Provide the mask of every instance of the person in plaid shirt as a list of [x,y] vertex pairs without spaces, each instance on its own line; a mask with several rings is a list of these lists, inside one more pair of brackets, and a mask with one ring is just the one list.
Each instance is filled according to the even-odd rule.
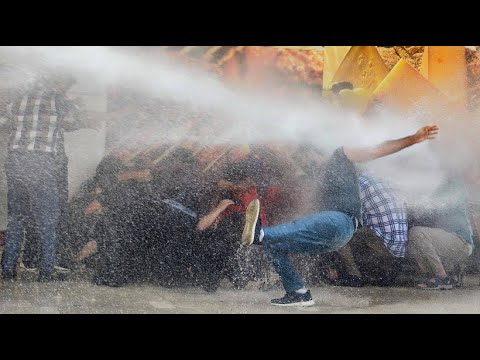
[[313,306],[314,302],[309,290],[305,288],[304,283],[298,275],[289,258],[290,253],[303,253],[320,254],[336,251],[345,246],[352,238],[358,227],[358,222],[362,220],[361,212],[362,204],[360,197],[358,171],[356,164],[368,162],[395,153],[415,144],[434,139],[438,132],[438,126],[431,125],[420,128],[415,134],[399,139],[389,140],[377,145],[363,148],[353,148],[341,147],[337,149],[326,163],[319,179],[317,196],[318,202],[316,213],[297,219],[292,222],[273,226],[263,227],[259,220],[260,204],[258,199],[253,200],[247,207],[245,224],[242,235],[242,244],[248,246],[254,243],[262,246],[280,277],[284,288],[286,292],[284,297],[272,300],[270,304],[278,306]]
[[[388,286],[395,280],[401,268],[402,260],[405,256],[408,239],[408,224],[406,207],[397,197],[394,191],[384,182],[365,169],[358,174],[362,215],[362,226],[354,235],[351,241],[329,260],[328,279],[332,284],[340,286],[351,286],[358,287],[367,284],[379,286]],[[336,269],[341,270],[339,275]]]
[[[38,231],[38,238],[42,255],[39,266],[39,282],[51,281],[54,268],[56,264],[56,228],[61,210],[60,194],[62,190],[57,159],[59,155],[64,153],[63,139],[64,131],[72,131],[78,128],[79,109],[66,95],[67,91],[76,81],[69,73],[59,69],[53,71],[38,71],[36,82],[26,89],[19,88],[12,92],[7,100],[0,105],[0,128],[8,134],[8,153],[5,165],[8,189],[8,220],[5,249],[2,258],[2,276],[4,280],[13,280],[16,276],[16,265],[28,218],[33,218]],[[65,176],[66,187],[69,184]]]
[[408,238],[408,225],[406,208],[396,196],[391,188],[386,184],[373,176],[367,172],[362,172],[359,176],[360,192],[360,196],[362,204],[362,212],[363,226],[369,228],[382,242],[388,252],[394,257],[404,257],[405,255]]
[[354,237],[350,244],[356,260],[357,267],[362,275],[363,283],[374,285],[387,286],[392,284],[401,270],[401,265],[405,257],[408,238],[408,223],[406,207],[389,186],[370,173],[364,171],[359,174],[360,195],[362,204],[362,213],[363,227]]

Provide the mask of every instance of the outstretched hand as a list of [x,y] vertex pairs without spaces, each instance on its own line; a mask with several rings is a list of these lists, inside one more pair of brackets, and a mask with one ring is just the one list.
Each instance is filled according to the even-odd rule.
[[415,134],[399,139],[386,141],[374,147],[360,148],[350,148],[344,147],[343,150],[347,158],[354,163],[358,163],[370,161],[376,159],[395,153],[415,144],[434,139],[438,133],[439,127],[436,125],[430,125],[420,128]]
[[419,143],[428,140],[436,139],[435,138],[438,133],[439,127],[436,125],[429,125],[423,127],[416,132],[414,136],[415,143]]

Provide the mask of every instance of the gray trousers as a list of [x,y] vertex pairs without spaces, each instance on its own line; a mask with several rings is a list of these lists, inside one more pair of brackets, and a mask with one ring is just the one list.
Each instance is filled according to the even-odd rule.
[[450,274],[455,266],[466,260],[472,254],[472,246],[456,234],[448,232],[438,228],[416,226],[409,229],[409,241],[407,249],[407,256],[415,260],[422,272],[435,276],[444,273]]

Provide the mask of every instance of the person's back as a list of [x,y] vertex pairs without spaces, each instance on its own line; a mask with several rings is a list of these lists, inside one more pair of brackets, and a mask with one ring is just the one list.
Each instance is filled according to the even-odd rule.
[[404,257],[408,240],[407,234],[408,230],[407,210],[403,202],[396,192],[391,188],[387,182],[364,170],[359,174],[360,190],[360,196],[362,203],[362,220],[363,226],[369,228],[382,241],[385,248],[392,256],[399,258]]
[[411,227],[418,226],[423,226],[442,229],[449,232],[456,234],[464,239],[473,246],[472,230],[469,220],[466,188],[463,181],[457,174],[449,174],[435,190],[424,200],[422,204],[413,204],[409,205],[409,217],[411,217]]
[[360,201],[357,171],[354,164],[345,155],[343,148],[338,148],[327,161],[322,171],[318,186],[317,195],[318,211],[339,211],[359,219],[361,218],[360,213],[361,203]]
[[473,247],[472,231],[469,220],[467,205],[467,196],[465,186],[463,180],[457,176],[449,176],[434,194],[435,199],[434,202],[436,209],[435,213],[436,217],[435,222],[435,227],[441,228],[452,233],[455,233],[469,243]]

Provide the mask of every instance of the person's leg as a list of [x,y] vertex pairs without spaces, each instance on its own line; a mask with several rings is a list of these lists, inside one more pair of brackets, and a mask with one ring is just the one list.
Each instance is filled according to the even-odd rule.
[[[439,268],[439,272],[444,274],[445,272],[439,258],[434,249],[432,242],[428,235],[429,231],[425,232],[426,227],[414,226],[409,231],[409,240],[407,248],[407,257],[414,259],[421,273],[430,276],[435,276],[435,267]],[[435,265],[433,270],[430,265],[433,261]]]
[[424,227],[413,227],[409,232],[409,248],[407,254],[415,258],[419,266],[424,272],[429,273],[433,276],[439,278],[447,278],[448,272],[452,271],[454,266],[467,258],[470,254],[471,249],[467,243],[455,234],[447,232],[441,229]]
[[[57,246],[56,255],[57,259],[56,264],[58,269],[62,268],[66,271],[72,270],[74,266],[73,258],[82,246],[80,243],[84,243],[88,237],[87,232],[82,228],[81,224],[85,217],[78,213],[70,215],[68,215],[68,209],[67,212],[59,218],[59,223],[62,222],[62,224],[57,224],[56,232]],[[59,228],[68,229],[70,231],[60,231]]]
[[125,240],[123,236],[122,224],[111,213],[103,215],[96,225],[97,245],[98,257],[98,261],[93,282],[98,285],[102,285],[115,287],[122,286],[126,283],[126,279],[123,259],[124,243]]
[[[57,248],[65,249],[70,248],[68,233],[68,157],[60,155],[55,160],[55,174],[57,182],[58,195],[59,217],[56,230],[56,236]],[[25,235],[23,257],[23,264],[28,268],[38,268],[40,257],[41,248],[39,238],[39,233],[34,216],[32,214],[26,219],[25,228]],[[61,266],[67,266],[68,264],[62,257],[58,257],[58,261]]]
[[198,232],[192,240],[193,252],[192,266],[194,271],[194,278],[197,284],[203,288],[206,292],[216,292],[222,278],[222,272],[224,265],[224,260],[221,254],[221,249],[223,245],[225,231],[218,231],[206,230],[202,232]]
[[456,234],[445,231],[441,229],[434,229],[434,232],[436,239],[433,244],[438,255],[443,265],[445,271],[448,276],[454,269],[455,265],[459,264],[467,259],[471,254],[472,248],[462,239]]
[[57,175],[56,173],[58,192],[59,216],[56,228],[57,254],[57,265],[63,268],[67,268],[71,267],[70,259],[73,255],[72,250],[74,244],[70,243],[74,240],[74,235],[68,230],[71,230],[70,223],[71,225],[70,219],[68,199],[68,157],[65,155],[59,155],[56,160]]
[[340,252],[334,252],[324,253],[319,256],[318,276],[321,281],[333,285],[338,278],[340,270],[340,268],[344,269],[343,263],[339,253]]
[[192,244],[196,239],[195,235],[196,218],[182,212],[174,208],[169,208],[167,217],[169,220],[167,229],[169,236],[167,240],[168,245],[168,250],[165,254],[165,263],[167,266],[170,277],[170,284],[173,286],[183,286],[191,284],[195,279],[195,272],[192,266],[192,260],[194,257]]
[[363,287],[363,280],[362,275],[358,268],[350,245],[352,239],[349,243],[337,251],[332,253],[328,264],[322,269],[324,282],[326,280],[329,284],[337,286],[358,287]]
[[65,214],[68,209],[68,197],[69,193],[68,188],[68,157],[64,156],[60,156],[56,161],[57,169],[57,180],[59,196],[59,205],[61,217]]
[[354,257],[352,251],[350,244],[350,243],[338,250],[338,252],[339,256],[341,260],[340,260],[343,266],[344,270],[346,274],[351,275],[358,277],[362,276],[358,268]]
[[449,241],[445,238],[441,239],[445,234],[439,229],[417,226],[410,229],[409,234],[409,252],[415,259],[420,269],[425,273],[434,276],[446,277],[447,275],[437,250],[440,241]]
[[139,209],[140,213],[134,225],[132,230],[136,232],[136,242],[134,247],[134,251],[136,255],[136,262],[131,265],[136,267],[137,271],[135,272],[136,280],[143,281],[149,281],[151,278],[152,257],[151,250],[152,243],[155,239],[153,235],[157,225],[159,215],[156,211],[156,205],[152,195],[149,193],[145,193],[138,199],[136,208]]
[[352,218],[341,212],[329,211],[325,211],[320,213],[302,218],[288,224],[284,224],[276,226],[264,228],[264,234],[263,243],[265,251],[282,281],[284,287],[287,293],[295,291],[304,287],[304,284],[295,270],[289,258],[289,253],[323,253],[337,250],[346,244],[351,238],[355,230]]
[[371,229],[364,227],[357,232],[352,240],[349,244],[351,246],[354,258],[357,265],[366,281],[372,285],[387,286],[393,283],[400,271],[400,258],[393,257],[388,251],[382,239],[375,234]]
[[40,250],[38,230],[33,216],[29,208],[29,215],[25,220],[25,229],[24,248],[22,257],[22,261],[25,266],[30,269],[38,268],[38,266],[40,259]]
[[2,266],[4,278],[13,278],[16,274],[16,266],[18,258],[20,254],[21,245],[23,238],[25,217],[27,215],[25,210],[29,207],[26,187],[19,177],[17,171],[15,162],[7,160],[6,169],[8,192],[8,223],[6,231],[6,235],[5,246],[2,258]]
[[44,160],[42,167],[42,162],[33,166],[36,172],[35,177],[30,179],[30,183],[28,188],[32,206],[32,214],[37,225],[42,256],[39,266],[39,280],[49,280],[56,264],[56,228],[59,214],[57,181],[53,159],[41,159]]

